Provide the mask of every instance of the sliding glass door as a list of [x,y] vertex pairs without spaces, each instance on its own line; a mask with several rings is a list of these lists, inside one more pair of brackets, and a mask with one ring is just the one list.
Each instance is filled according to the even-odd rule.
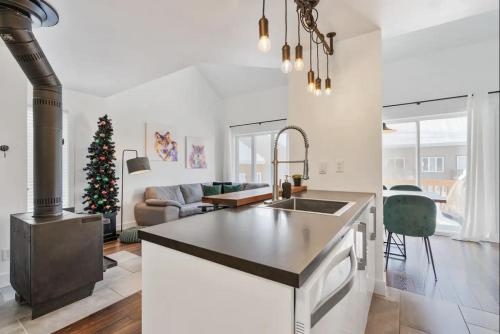
[[418,147],[417,122],[404,122],[402,123],[387,123],[389,130],[385,131],[383,135],[383,181],[385,186],[389,188],[395,185],[411,184],[414,185],[418,184],[417,174],[417,151]]
[[383,174],[384,184],[388,187],[398,184],[410,184],[420,186],[423,190],[436,193],[446,197],[453,186],[465,172],[467,155],[467,120],[465,116],[455,116],[430,119],[420,119],[402,122],[386,122],[387,127],[392,130],[383,133]]
[[467,121],[466,117],[455,117],[453,118],[445,118],[420,121],[420,144],[421,166],[420,170],[421,176],[420,184],[424,190],[436,193],[446,197],[453,186],[460,178],[465,171],[467,160]]

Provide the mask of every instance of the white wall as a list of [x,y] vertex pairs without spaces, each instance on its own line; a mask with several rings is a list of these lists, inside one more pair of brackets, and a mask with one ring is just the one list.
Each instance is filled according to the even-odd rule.
[[[381,39],[379,31],[336,42],[333,65],[331,69],[333,84],[333,95],[316,97],[307,91],[304,72],[291,74],[289,85],[289,124],[295,124],[304,128],[310,139],[310,179],[306,183],[310,189],[369,192],[377,194],[378,257],[377,261],[377,277],[379,283],[383,281],[382,240],[383,233],[382,224],[382,182],[381,159],[382,155],[381,144],[381,96],[382,92],[381,53]],[[291,159],[303,159],[304,146],[297,137],[293,137],[290,149]],[[336,160],[344,160],[345,169],[344,173],[335,173]],[[326,162],[328,166],[328,174],[319,174],[319,162]]]
[[[26,167],[26,142],[26,118],[27,106],[26,101],[27,81],[25,76],[9,51],[1,42],[0,45],[0,99],[1,103],[0,114],[0,145],[8,145],[10,148],[5,158],[0,154],[0,250],[9,249],[10,214],[26,211],[26,184],[27,180]],[[9,263],[0,259],[0,287],[8,282]]]
[[495,39],[442,50],[426,54],[418,54],[417,56],[384,63],[383,99],[384,105],[408,102],[466,94],[473,91],[484,90],[490,91],[499,89],[499,40]]
[[[223,137],[222,133],[223,125],[223,102],[195,67],[189,67],[177,72],[112,96],[106,99],[106,109],[99,111],[99,116],[108,113],[113,121],[115,131],[114,136],[117,152],[117,166],[121,165],[121,150],[126,149],[137,149],[140,155],[145,155],[145,122],[154,122],[173,126],[177,132],[174,137],[180,145],[178,162],[151,161],[151,172],[138,175],[125,175],[124,207],[124,224],[129,225],[134,222],[133,210],[134,204],[141,200],[146,186],[165,185],[172,185],[184,183],[205,182],[222,179]],[[185,168],[185,136],[205,137],[208,141],[207,154],[208,169],[195,170]],[[91,133],[95,132],[95,123]],[[125,159],[133,157],[128,155]],[[98,122],[94,115],[94,121]]]
[[288,114],[288,86],[283,86],[236,96],[228,98],[224,100],[225,119],[227,126],[276,119],[287,118]]

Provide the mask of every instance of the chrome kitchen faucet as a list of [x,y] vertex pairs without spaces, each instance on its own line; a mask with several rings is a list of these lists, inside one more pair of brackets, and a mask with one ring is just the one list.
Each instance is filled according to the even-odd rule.
[[[283,163],[302,163],[304,167],[303,172],[303,180],[309,180],[308,172],[309,168],[308,163],[308,155],[309,143],[307,135],[304,130],[300,127],[292,125],[289,125],[280,130],[277,135],[274,142],[274,146],[273,169],[273,185],[272,202],[277,201],[279,198],[278,170],[278,164]],[[281,134],[288,129],[292,129],[298,131],[302,136],[304,140],[305,152],[305,156],[304,160],[296,160],[282,161],[278,161],[278,141]]]

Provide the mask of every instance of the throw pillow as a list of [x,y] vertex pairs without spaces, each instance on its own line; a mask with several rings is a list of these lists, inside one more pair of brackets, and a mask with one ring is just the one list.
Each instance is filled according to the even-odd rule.
[[206,185],[202,185],[203,191],[204,196],[209,196],[222,194],[221,193],[222,186],[220,185],[212,185],[214,186]]
[[226,193],[237,192],[241,190],[241,185],[239,184],[234,184],[230,185],[223,185],[223,193]]

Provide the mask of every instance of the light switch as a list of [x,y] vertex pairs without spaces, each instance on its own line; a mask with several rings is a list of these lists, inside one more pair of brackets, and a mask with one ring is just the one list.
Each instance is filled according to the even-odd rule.
[[344,173],[344,160],[336,160],[336,173]]
[[321,161],[319,164],[319,174],[327,174],[328,167],[328,163],[325,161]]

